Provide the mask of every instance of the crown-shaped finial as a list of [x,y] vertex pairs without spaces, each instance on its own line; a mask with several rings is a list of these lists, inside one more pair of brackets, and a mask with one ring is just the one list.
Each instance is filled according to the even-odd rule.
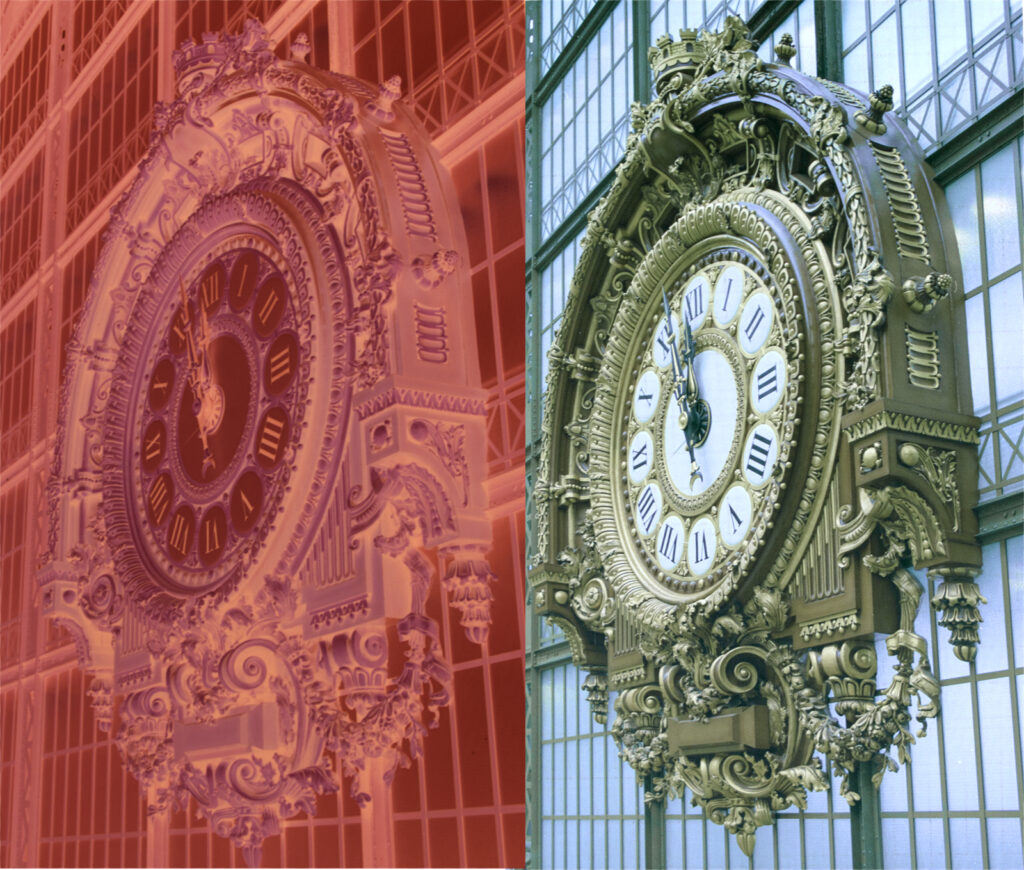
[[679,30],[679,42],[674,41],[671,35],[666,34],[658,38],[648,51],[648,61],[654,73],[656,93],[661,97],[666,90],[676,90],[691,81],[697,69],[706,57],[704,47],[698,40],[697,32],[692,30]]

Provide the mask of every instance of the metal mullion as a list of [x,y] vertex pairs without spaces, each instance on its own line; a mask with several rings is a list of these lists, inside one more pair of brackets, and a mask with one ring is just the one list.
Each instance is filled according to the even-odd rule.
[[991,331],[990,281],[988,268],[986,218],[984,208],[984,187],[980,161],[973,169],[975,185],[976,208],[978,217],[979,257],[981,273],[981,285],[984,289],[982,302],[983,310],[983,319],[986,337],[985,344],[985,358],[987,367],[990,415],[993,423],[992,436],[992,447],[995,472],[995,487],[1001,489],[1002,475],[1000,440],[996,427],[998,416],[993,349],[990,339]]
[[976,663],[972,661],[969,665],[971,677],[970,683],[971,687],[970,691],[972,714],[972,723],[975,733],[975,757],[978,794],[978,807],[981,844],[982,866],[989,867],[987,826],[985,822],[986,814],[985,780],[982,759],[982,734],[977,693]]
[[[1022,763],[1021,726],[1016,676],[1016,666],[1014,644],[1014,629],[1010,597],[1010,568],[1007,550],[1007,544],[1004,540],[999,543],[999,554],[1001,579],[1001,589],[1003,601],[1009,689],[1013,738],[1016,750],[1014,754],[1018,802],[1018,807],[1024,806],[1024,761]],[[1024,814],[1013,813],[1021,818],[1021,840],[1024,844]],[[1024,632],[1024,627],[1018,626],[1016,630]],[[983,821],[983,826],[987,829],[987,825]],[[989,817],[1000,817],[993,815]]]
[[[952,852],[949,825],[950,814],[948,796],[948,780],[946,770],[946,756],[944,738],[944,720],[940,715],[935,722],[938,755],[940,784],[940,799],[944,849],[948,864],[951,860]],[[939,639],[935,611],[930,611],[929,616],[929,627],[932,644],[932,649],[937,651]],[[934,662],[936,679],[942,687],[941,663],[937,653]],[[935,580],[927,576],[928,595],[929,601],[935,595]],[[912,844],[915,848],[914,854],[916,855],[916,842],[917,830],[914,824]]]

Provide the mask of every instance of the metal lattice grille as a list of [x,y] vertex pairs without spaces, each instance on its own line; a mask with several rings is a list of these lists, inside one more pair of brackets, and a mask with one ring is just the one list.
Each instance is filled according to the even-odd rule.
[[904,0],[893,3],[844,3],[842,7],[843,69],[845,83],[867,92],[886,84],[893,85],[895,108],[926,151],[947,141],[1024,83],[1024,56],[1021,39],[1021,6],[1001,0],[948,0],[937,5],[925,0]]
[[546,238],[600,182],[622,156],[629,117],[629,108],[634,92],[632,55],[633,47],[633,13],[631,4],[619,4],[553,90],[541,109],[540,140],[541,173],[540,180],[541,235]]

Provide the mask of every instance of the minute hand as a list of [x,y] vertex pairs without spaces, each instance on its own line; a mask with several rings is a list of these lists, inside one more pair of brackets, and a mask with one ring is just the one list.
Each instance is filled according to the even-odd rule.
[[[681,409],[679,425],[682,429],[685,443],[691,462],[691,477],[690,484],[692,489],[695,481],[702,480],[702,475],[695,457],[694,447],[689,436],[690,416],[690,409],[687,395],[689,391],[689,381],[691,377],[690,366],[684,376],[682,361],[672,325],[672,319],[666,293],[663,288],[663,301],[666,317],[668,335],[671,351],[673,374],[673,386],[676,397]],[[687,335],[692,345],[692,339],[689,335],[687,323]]]

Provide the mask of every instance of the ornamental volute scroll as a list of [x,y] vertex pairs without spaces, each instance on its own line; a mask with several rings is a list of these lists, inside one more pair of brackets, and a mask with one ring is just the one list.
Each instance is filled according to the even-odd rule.
[[125,764],[144,788],[151,815],[191,805],[258,865],[263,839],[299,812],[315,813],[318,795],[338,790],[343,776],[364,812],[365,855],[390,809],[386,790],[396,769],[421,753],[424,736],[447,702],[450,672],[427,601],[443,591],[472,642],[485,643],[491,618],[490,526],[486,519],[484,393],[480,386],[465,239],[454,190],[424,131],[402,103],[399,79],[372,86],[308,66],[308,40],[296,40],[290,61],[278,59],[262,25],[250,20],[239,35],[208,34],[174,52],[178,96],[156,108],[150,147],[137,176],[115,207],[69,358],[49,490],[50,547],[40,574],[45,614],[69,629],[93,682],[89,694],[102,727],[113,728]]
[[[741,21],[729,17],[722,32],[662,37],[650,51],[656,98],[632,109],[632,133],[609,190],[592,213],[563,318],[549,356],[530,575],[534,609],[564,630],[599,722],[615,692],[613,733],[622,755],[649,783],[648,801],[689,792],[752,855],[755,832],[785,806],[805,806],[807,790],[829,787],[821,755],[841,778],[843,796],[858,800],[847,780],[861,761],[896,769],[890,750],[909,761],[911,702],[923,724],[939,707],[925,640],[913,632],[925,571],[938,582],[933,600],[958,656],[971,660],[978,638],[980,549],[976,541],[977,420],[972,411],[958,254],[943,198],[917,146],[891,112],[890,91],[867,95],[792,70],[792,40],[780,41],[778,65],[762,61]],[[876,662],[876,639],[883,639],[890,662]],[[892,674],[880,690],[878,670]]]

